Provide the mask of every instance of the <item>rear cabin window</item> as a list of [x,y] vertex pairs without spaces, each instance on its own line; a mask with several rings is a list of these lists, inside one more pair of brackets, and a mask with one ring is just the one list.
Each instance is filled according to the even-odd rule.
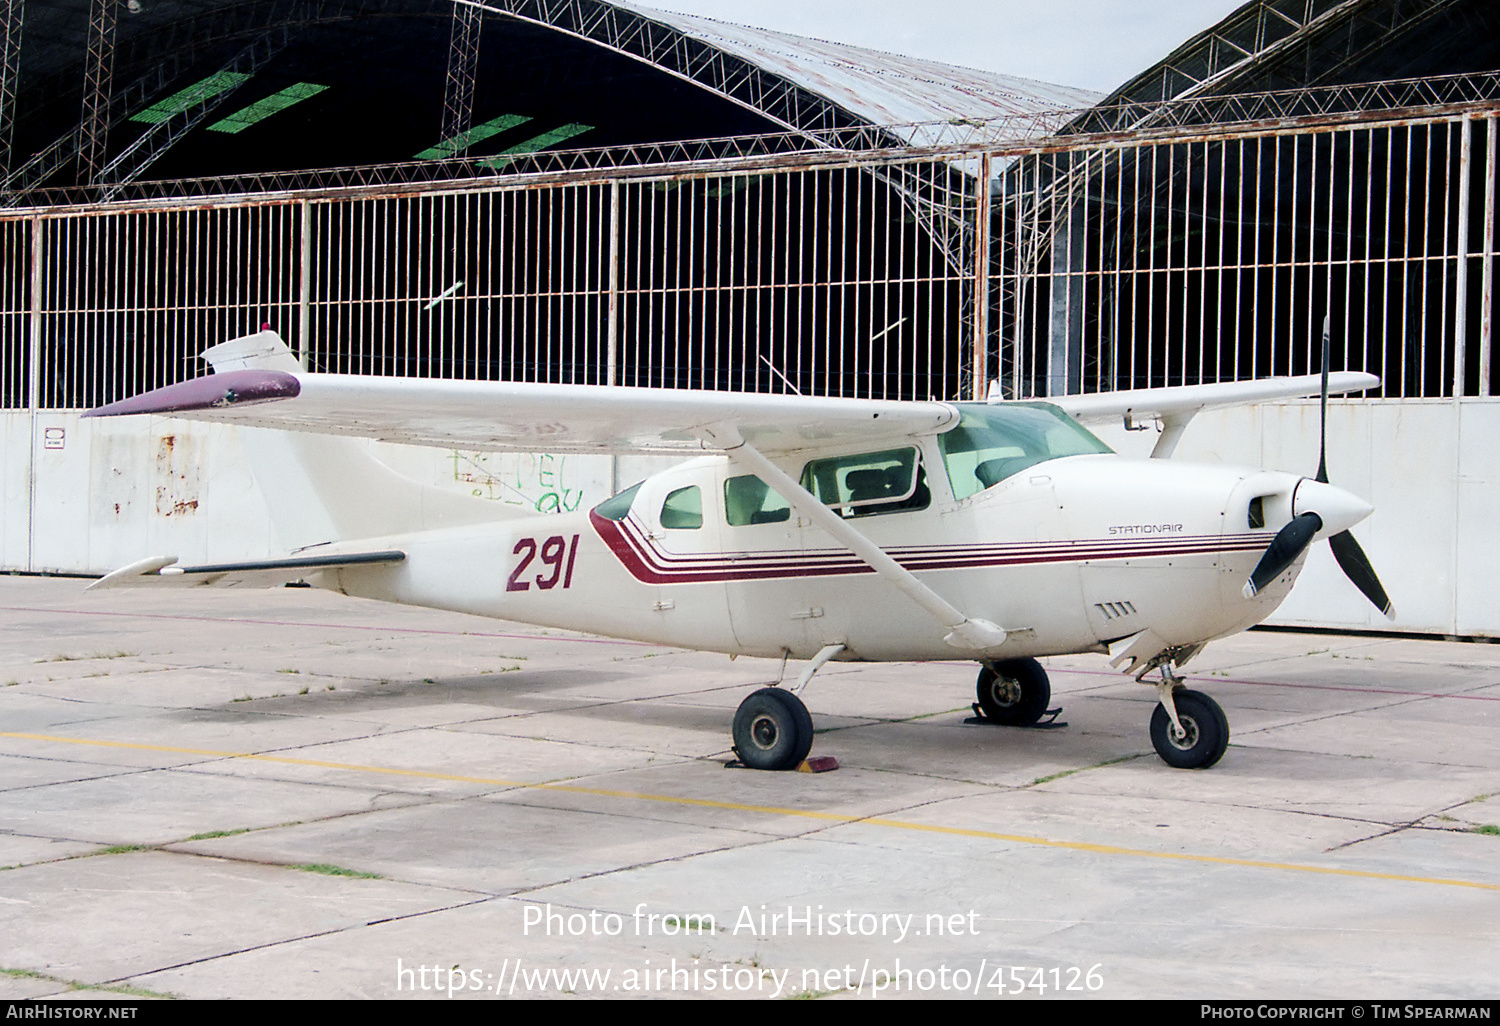
[[803,469],[801,484],[824,504],[841,512],[845,518],[926,509],[930,504],[931,497],[917,448],[904,448],[810,461]]

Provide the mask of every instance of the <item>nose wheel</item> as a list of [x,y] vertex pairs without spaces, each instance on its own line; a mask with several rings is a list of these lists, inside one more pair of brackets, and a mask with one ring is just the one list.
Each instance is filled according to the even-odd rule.
[[[1150,724],[1150,733],[1156,752],[1163,761],[1176,768],[1205,769],[1217,763],[1226,751],[1229,738],[1229,727],[1226,715],[1215,700],[1203,693],[1179,687],[1171,690],[1170,695],[1155,707]],[[1176,720],[1164,704],[1169,700],[1174,707]]]

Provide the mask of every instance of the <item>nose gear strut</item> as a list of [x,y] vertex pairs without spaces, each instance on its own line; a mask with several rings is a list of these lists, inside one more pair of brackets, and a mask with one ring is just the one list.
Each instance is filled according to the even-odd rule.
[[[1228,720],[1219,704],[1206,694],[1185,688],[1173,665],[1185,659],[1166,652],[1151,661],[1161,672],[1161,680],[1154,685],[1159,700],[1151,718],[1150,731],[1154,748],[1163,761],[1176,768],[1205,769],[1217,763],[1226,751],[1229,739]],[[1136,678],[1144,684],[1143,676],[1153,667],[1149,665]]]

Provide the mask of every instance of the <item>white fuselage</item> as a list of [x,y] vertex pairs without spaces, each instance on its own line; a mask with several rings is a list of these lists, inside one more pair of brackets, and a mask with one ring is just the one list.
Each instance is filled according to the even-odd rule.
[[[963,658],[943,640],[947,631],[915,603],[793,510],[779,521],[730,526],[724,481],[745,471],[718,455],[686,463],[644,481],[620,520],[594,512],[528,517],[387,538],[408,555],[400,565],[344,568],[326,573],[320,583],[349,594],[701,650],[772,657],[809,658],[825,645],[843,644],[843,659],[895,661]],[[930,501],[925,508],[853,517],[850,523],[953,605],[1009,632],[999,658],[1100,651],[1106,644],[1149,629],[1168,645],[1190,646],[1243,629],[1267,617],[1287,594],[1302,560],[1250,600],[1240,594],[1245,581],[1278,530],[1290,519],[1296,475],[1128,458],[1106,453],[1064,457],[1038,464],[959,500],[942,473],[929,473]],[[667,498],[695,485],[701,500],[701,523],[693,527],[662,526]],[[922,465],[942,468],[935,445],[922,446]],[[795,477],[801,464],[790,458],[776,461]]]

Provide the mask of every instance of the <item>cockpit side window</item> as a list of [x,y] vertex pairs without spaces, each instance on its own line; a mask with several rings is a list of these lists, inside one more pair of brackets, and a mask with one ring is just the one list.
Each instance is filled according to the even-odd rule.
[[674,490],[666,497],[660,512],[659,521],[662,528],[672,530],[692,530],[701,529],[703,525],[702,496],[700,488],[695,485]]
[[1053,405],[1036,402],[1010,402],[992,405],[961,405],[960,425],[937,437],[955,498],[963,499],[1040,463],[1065,456],[1111,452],[1105,444]]

